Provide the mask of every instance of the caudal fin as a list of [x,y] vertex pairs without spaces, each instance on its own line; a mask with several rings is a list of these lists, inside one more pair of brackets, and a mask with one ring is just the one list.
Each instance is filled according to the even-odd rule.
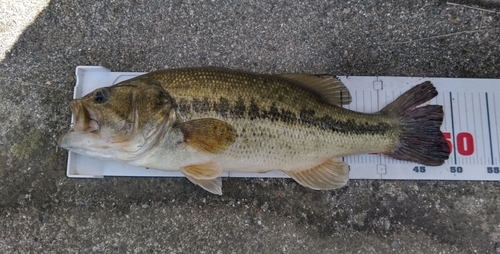
[[449,157],[450,152],[445,138],[440,130],[444,115],[442,106],[438,105],[429,105],[416,108],[417,106],[435,97],[439,94],[431,83],[427,81],[412,88],[403,94],[393,102],[383,108],[380,112],[384,114],[390,115],[400,118],[400,126],[401,130],[399,138],[391,152],[385,154],[396,159],[411,161],[430,166],[435,166],[442,165]]

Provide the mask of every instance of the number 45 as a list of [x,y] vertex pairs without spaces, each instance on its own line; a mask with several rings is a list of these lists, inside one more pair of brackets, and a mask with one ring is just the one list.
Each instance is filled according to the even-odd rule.
[[425,166],[415,166],[413,169],[414,172],[419,173],[425,173],[426,171]]

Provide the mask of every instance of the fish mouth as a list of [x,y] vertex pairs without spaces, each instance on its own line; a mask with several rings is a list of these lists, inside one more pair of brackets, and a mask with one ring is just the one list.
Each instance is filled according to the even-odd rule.
[[100,123],[100,118],[96,111],[90,106],[86,104],[79,100],[75,100],[70,103],[71,110],[73,114],[73,122],[74,120],[73,128],[69,131],[73,131],[85,133],[96,133],[99,131]]

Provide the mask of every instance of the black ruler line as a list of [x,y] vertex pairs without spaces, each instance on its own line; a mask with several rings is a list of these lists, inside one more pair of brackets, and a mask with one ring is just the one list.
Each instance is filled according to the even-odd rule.
[[[494,143],[498,145],[500,140],[500,135],[499,137],[500,132],[498,130],[499,125],[497,119],[498,121],[497,106],[495,97],[495,93],[492,94],[493,110],[493,116],[495,116],[495,129],[494,133],[496,134],[497,138]],[[496,157],[497,164],[499,162],[498,159],[500,158],[500,150],[497,149],[497,152],[499,157]]]
[[487,120],[488,126],[488,130],[489,138],[490,148],[491,162],[492,166],[494,164],[493,149],[492,141],[491,128],[490,118],[489,109],[488,94],[487,92],[485,93],[486,107]]
[[449,93],[450,100],[450,104],[451,120],[452,134],[453,146],[454,162],[455,166],[457,163],[456,152],[455,145],[456,141],[455,139],[454,122],[453,107],[452,103],[453,99],[452,96],[452,92]]

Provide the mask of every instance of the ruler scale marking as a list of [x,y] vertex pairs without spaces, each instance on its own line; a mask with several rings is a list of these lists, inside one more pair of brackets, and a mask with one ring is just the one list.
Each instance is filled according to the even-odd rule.
[[494,165],[493,147],[492,142],[491,127],[489,109],[488,94],[486,91],[485,96],[486,109],[488,128],[489,140],[490,150],[491,160],[491,164]]
[[452,148],[453,150],[454,164],[456,165],[457,164],[456,151],[456,142],[455,137],[454,124],[453,107],[453,103],[452,92],[449,92],[450,102],[450,111],[451,121],[452,135],[453,145],[454,147]]
[[[463,112],[466,111],[462,109],[464,105],[463,106],[464,103],[461,98],[459,92],[456,92],[456,94],[455,98],[457,103],[456,102],[456,107],[455,109],[459,112]],[[459,133],[464,130],[464,124],[462,120],[462,114],[458,114],[456,115],[453,116],[457,119],[458,126],[457,131],[457,133]],[[458,164],[463,165],[466,160],[466,158],[465,158],[459,157],[461,158],[457,158],[457,160]],[[455,137],[456,139],[458,138],[456,137]],[[464,100],[465,102],[465,97]],[[458,141],[457,139],[456,142]]]
[[[493,107],[495,119],[496,125],[495,124],[496,129],[497,143],[496,143],[497,145],[500,144],[500,137],[499,133],[500,133],[498,129],[498,119],[497,108],[496,104],[495,93],[492,94],[493,98],[493,101],[494,107]],[[500,158],[500,148],[499,150],[497,146],[498,152],[497,163]]]
[[[459,92],[456,92],[456,96],[455,97],[457,102],[456,106],[458,107],[456,108],[458,112],[464,112],[464,114],[466,114],[466,110],[463,110],[463,103],[460,97],[460,96]],[[458,128],[457,132],[459,132],[464,129],[463,128],[462,114],[457,114],[455,117],[457,118]],[[465,97],[464,100],[465,102]]]
[[[462,100],[459,100],[459,105],[464,105],[463,106],[462,109],[458,112],[464,112],[464,117],[461,116],[461,114],[458,114],[460,118],[459,117],[459,122],[462,122],[462,119],[465,124],[463,129],[461,130],[464,130],[470,133],[472,129],[469,129],[469,122],[468,115],[469,109],[468,111],[467,94],[462,92],[463,96],[463,104],[462,104]],[[474,154],[467,157],[463,158],[462,159],[461,164],[465,164],[466,165],[470,164],[471,159],[475,158],[477,156]],[[465,144],[467,147],[467,149],[470,149],[469,145],[470,144],[466,143]],[[457,91],[457,97],[459,93]],[[477,133],[473,133],[475,137],[475,135]]]
[[[484,165],[485,164],[487,163],[487,159],[484,154],[487,150],[486,146],[484,128],[484,124],[483,126],[484,121],[483,117],[485,113],[483,113],[483,107],[482,103],[479,103],[480,113],[480,114],[481,134],[483,147],[483,156],[481,157],[481,161]],[[481,101],[481,93],[479,92],[477,93],[479,102]]]
[[[475,113],[476,109],[474,101],[474,93],[472,92],[470,93],[471,97],[471,102],[472,100],[471,104],[473,115],[472,113],[473,123],[476,123],[476,116],[475,118],[476,114]],[[479,161],[479,159],[478,155],[475,155],[475,160],[473,160],[474,162]],[[477,133],[476,131],[475,135]]]
[[[477,104],[479,107],[479,114],[480,122],[484,121],[483,120],[483,116],[481,100],[481,96],[482,96],[480,92],[477,92],[477,100],[478,101]],[[484,155],[484,153],[486,150],[484,133],[484,129],[482,125],[481,126],[481,136],[483,151],[482,149],[483,153],[479,153]],[[483,163],[484,165],[485,158],[484,160],[483,156],[479,156],[479,162]]]
[[355,90],[354,93],[353,101],[355,97],[356,99],[356,101],[353,105],[352,101],[351,103],[353,107],[353,109],[351,110],[358,111],[359,111],[359,103],[361,100],[359,98],[358,90]]
[[[380,89],[377,89],[376,92],[376,104],[377,112],[380,111],[380,98],[381,94]],[[385,159],[379,152],[378,157],[378,164],[383,165],[387,164],[386,163]],[[380,179],[383,179],[383,174],[380,174]],[[380,81],[382,84],[381,89],[383,89],[383,83],[384,82]],[[377,76],[376,81],[379,81],[378,77]],[[377,170],[378,172],[378,169]]]
[[469,128],[469,117],[468,110],[467,95],[466,93],[462,94],[464,95],[464,101],[465,115],[465,119],[466,127],[467,131],[471,130]]
[[366,107],[365,109],[366,103],[365,96],[365,92],[364,89],[362,95],[363,97],[363,101],[362,99],[363,104],[362,102],[363,108],[363,112],[366,112]]
[[[445,109],[445,105],[444,107],[445,103],[446,99],[445,100],[446,95],[444,93],[442,94],[443,100],[444,101],[440,104],[443,105],[443,110]],[[442,127],[445,131],[447,128],[447,123],[446,119],[443,119],[443,125]]]

